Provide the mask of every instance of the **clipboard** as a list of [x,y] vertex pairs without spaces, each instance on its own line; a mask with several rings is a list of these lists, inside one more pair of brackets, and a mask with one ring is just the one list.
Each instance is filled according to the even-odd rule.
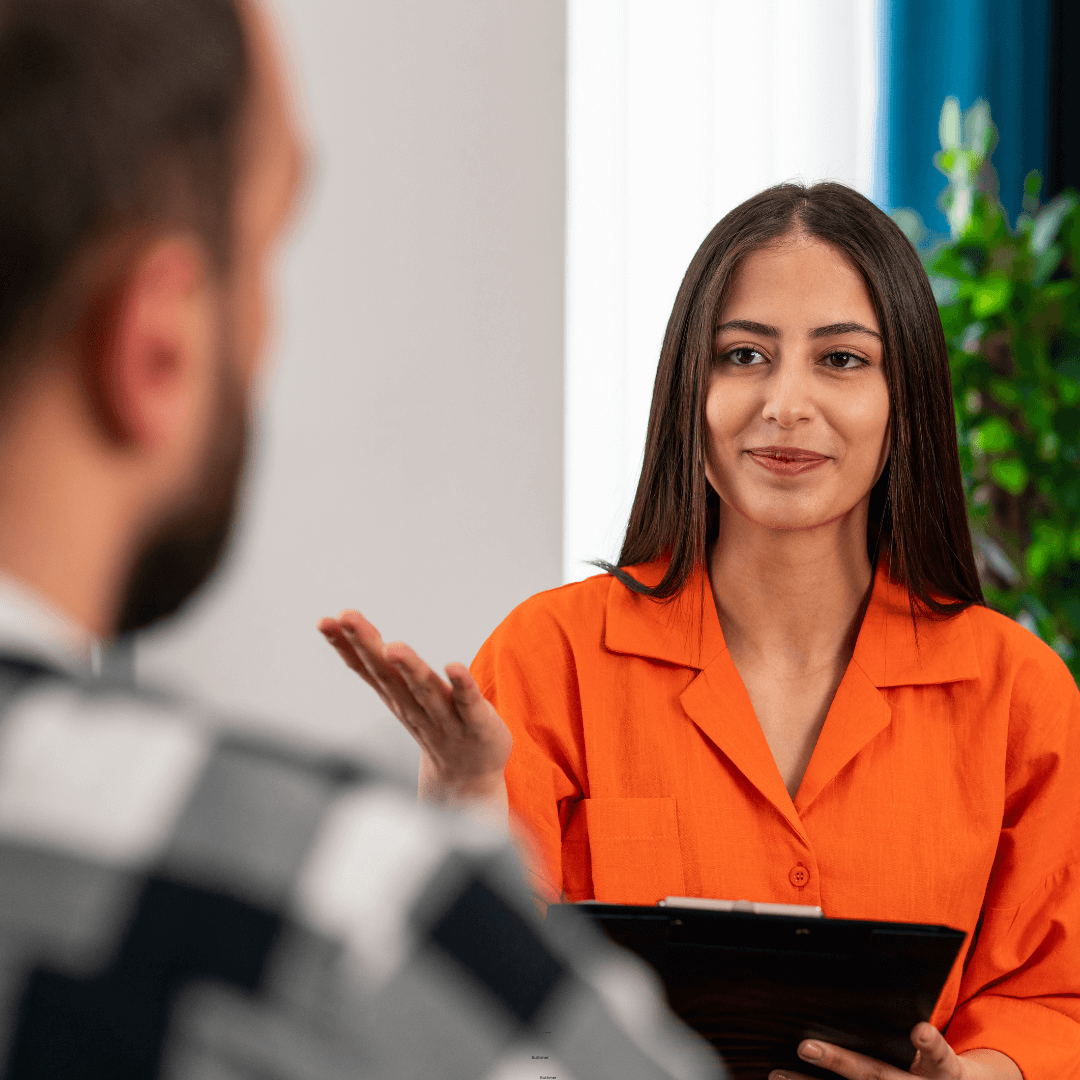
[[549,906],[547,919],[565,923],[581,914],[613,941],[642,957],[660,975],[672,1010],[719,1051],[734,1080],[763,1080],[774,1067],[835,1079],[837,1074],[800,1061],[795,1050],[801,1039],[816,1037],[908,1070],[915,1054],[909,1035],[917,1022],[928,1020],[966,936],[964,932],[946,926],[823,918],[818,908],[804,913],[761,913],[773,906],[718,902],[728,909],[678,905],[683,898],[673,897],[656,907],[587,903]]

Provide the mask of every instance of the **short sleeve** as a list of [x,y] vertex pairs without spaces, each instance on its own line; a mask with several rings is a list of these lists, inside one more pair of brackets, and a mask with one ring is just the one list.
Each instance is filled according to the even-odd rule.
[[527,874],[533,893],[546,902],[558,902],[564,893],[563,837],[569,817],[584,794],[584,751],[579,697],[570,642],[555,616],[536,602],[528,602],[512,612],[482,647],[470,668],[484,695],[508,725],[514,739],[506,777],[513,829],[524,832],[535,854]]
[[980,1048],[996,1049],[1015,1060],[1026,1080],[1060,1080],[1080,1076],[1080,693],[1064,664],[1041,643],[1017,671],[1011,704],[1004,819],[976,939],[964,973],[958,1004],[945,1034],[956,1051]]

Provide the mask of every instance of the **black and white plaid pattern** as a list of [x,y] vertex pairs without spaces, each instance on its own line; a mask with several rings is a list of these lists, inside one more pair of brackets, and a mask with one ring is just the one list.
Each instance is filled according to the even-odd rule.
[[9,660],[0,661],[0,1052],[11,1080],[133,1080],[158,1076],[172,1080],[434,1078],[487,1080],[705,1078],[720,1072],[713,1055],[670,1018],[641,967],[579,927],[559,939],[539,922],[510,848],[474,823],[415,807],[413,797],[353,762],[315,757],[215,725],[182,703]]

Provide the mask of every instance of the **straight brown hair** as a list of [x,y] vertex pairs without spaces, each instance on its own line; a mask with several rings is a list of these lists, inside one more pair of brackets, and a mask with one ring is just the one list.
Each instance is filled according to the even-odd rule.
[[[662,600],[676,597],[716,536],[719,498],[705,477],[705,400],[713,365],[715,328],[735,271],[745,256],[796,231],[833,246],[861,273],[881,325],[890,408],[891,453],[885,469],[871,493],[867,544],[872,558],[885,554],[892,578],[907,587],[914,617],[917,606],[938,616],[950,616],[974,604],[984,604],[970,537],[959,458],[947,349],[934,296],[917,253],[897,225],[868,199],[842,184],[829,182],[806,186],[790,183],[769,188],[736,207],[714,227],[694,256],[681,285],[666,330],[654,386],[643,465],[617,566],[598,562],[634,591]],[[622,568],[656,560],[670,555],[669,566],[657,586],[644,586]]]

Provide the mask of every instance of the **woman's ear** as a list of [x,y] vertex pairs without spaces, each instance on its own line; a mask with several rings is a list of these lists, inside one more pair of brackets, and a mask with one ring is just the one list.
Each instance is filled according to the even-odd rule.
[[157,450],[184,436],[214,378],[215,307],[211,269],[204,246],[189,236],[179,235],[160,238],[143,248],[116,279],[91,314],[87,334],[89,356],[88,375],[92,397],[111,439],[134,449]]

